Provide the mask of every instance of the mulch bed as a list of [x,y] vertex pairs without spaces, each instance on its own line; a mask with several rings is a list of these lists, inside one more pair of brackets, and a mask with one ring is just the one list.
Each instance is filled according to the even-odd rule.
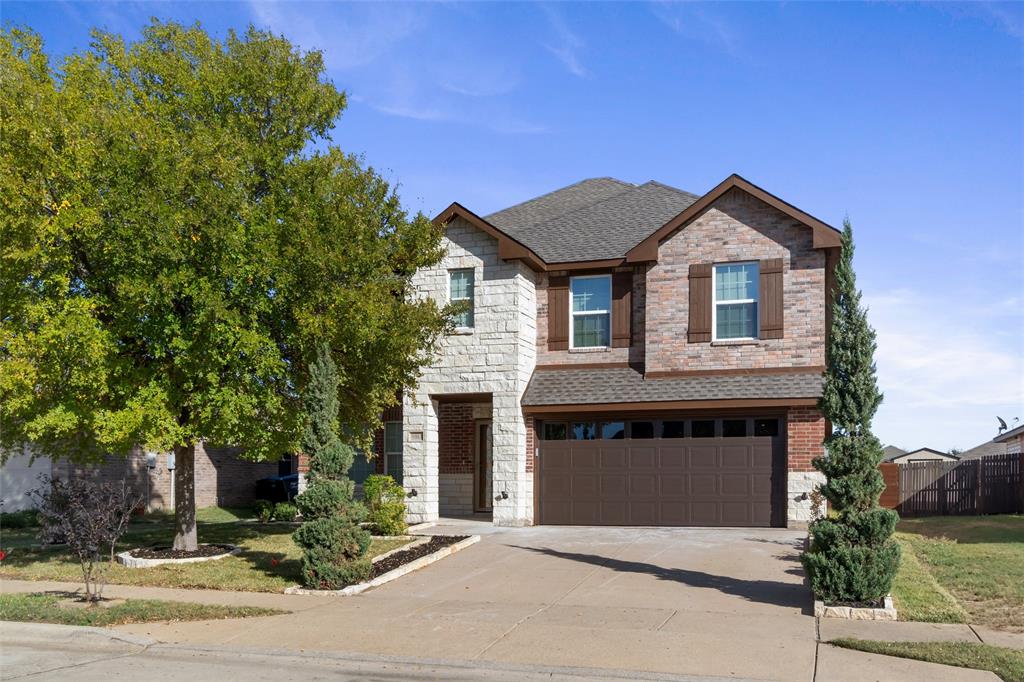
[[379,561],[373,563],[370,580],[375,578],[408,563],[465,539],[470,536],[459,536],[433,535],[429,541],[412,548],[396,552]]
[[220,555],[232,551],[233,547],[228,545],[212,544],[201,544],[195,551],[177,550],[170,547],[155,547],[130,550],[130,556],[143,559],[182,559],[208,557]]

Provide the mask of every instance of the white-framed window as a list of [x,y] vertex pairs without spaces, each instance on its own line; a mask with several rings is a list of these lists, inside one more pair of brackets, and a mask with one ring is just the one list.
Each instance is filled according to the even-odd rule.
[[402,455],[403,451],[403,423],[399,421],[387,421],[384,425],[384,465],[385,473],[391,476],[397,482],[402,483],[403,467]]
[[591,275],[570,278],[570,349],[610,347],[611,321],[611,275]]
[[759,266],[757,262],[719,264],[714,266],[714,284],[712,288],[713,306],[713,340],[758,339],[758,331]]
[[474,297],[475,289],[473,268],[449,270],[449,299],[452,303],[467,302],[467,308],[455,316],[455,325],[459,328],[472,328],[474,324]]

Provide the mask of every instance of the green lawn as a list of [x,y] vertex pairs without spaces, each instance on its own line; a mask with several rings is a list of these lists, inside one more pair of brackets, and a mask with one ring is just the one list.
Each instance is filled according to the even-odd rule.
[[893,594],[901,619],[934,622],[967,622],[1020,632],[1024,630],[1024,515],[1001,515],[1000,516],[934,517],[901,520],[896,537],[903,548],[903,561],[893,586]]
[[275,615],[288,612],[269,608],[212,605],[156,600],[140,600],[132,599],[109,606],[68,606],[63,595],[49,593],[0,595],[0,620],[86,626],[107,626],[158,621],[183,621],[220,619]]
[[888,642],[851,639],[838,639],[829,642],[834,645],[866,652],[900,657],[966,668],[991,671],[1007,682],[1024,682],[1024,651],[981,644],[961,642]]
[[[144,569],[128,569],[119,564],[111,565],[106,573],[109,583],[180,588],[199,588],[241,591],[279,592],[299,582],[301,551],[290,538],[296,524],[264,524],[221,520],[227,517],[244,518],[244,513],[210,508],[199,513],[199,542],[229,543],[241,546],[242,553],[216,561],[177,565],[165,565]],[[77,582],[81,579],[80,569],[61,548],[41,549],[36,546],[35,530],[2,531],[0,545],[10,553],[0,564],[0,577],[9,579],[66,581]],[[146,517],[133,523],[120,544],[119,549],[170,543],[173,532],[169,519]],[[369,556],[375,556],[408,543],[411,539],[373,539]]]

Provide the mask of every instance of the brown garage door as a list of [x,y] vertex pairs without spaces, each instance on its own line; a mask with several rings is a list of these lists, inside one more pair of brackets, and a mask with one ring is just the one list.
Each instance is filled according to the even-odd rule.
[[539,453],[540,488],[539,497],[540,523],[562,525],[738,526],[773,526],[773,441],[778,449],[778,440],[770,437],[741,438],[694,438],[542,441]]

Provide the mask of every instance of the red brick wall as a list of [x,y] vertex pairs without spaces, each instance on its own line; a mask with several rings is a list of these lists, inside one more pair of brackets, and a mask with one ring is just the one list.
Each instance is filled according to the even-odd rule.
[[[824,251],[813,248],[811,229],[739,189],[734,189],[718,200],[701,216],[666,240],[659,248],[659,261],[648,269],[646,280],[646,371],[662,371],[815,366],[824,365],[826,300]],[[689,343],[687,339],[688,323],[688,268],[693,263],[716,263],[781,257],[784,262],[784,302],[785,330],[783,339],[764,339],[751,343]]]
[[[222,506],[243,506],[254,502],[255,480],[278,474],[278,462],[254,463],[238,458],[239,449],[207,447],[197,443],[195,450],[195,490],[197,507]],[[137,449],[126,458],[112,456],[96,466],[76,466],[64,460],[54,466],[54,475],[63,477],[93,475],[104,481],[117,482],[126,477],[133,491],[145,498],[147,491],[147,476],[149,480],[149,505],[151,509],[170,508],[172,475],[166,468],[166,453],[158,454],[156,469],[147,469],[144,451]]]
[[825,437],[826,425],[825,419],[816,408],[791,408],[787,413],[788,471],[815,471],[811,463],[813,458],[821,456],[824,452],[823,441]]
[[438,411],[438,440],[439,474],[474,474],[474,436],[475,426],[472,403],[440,403]]

